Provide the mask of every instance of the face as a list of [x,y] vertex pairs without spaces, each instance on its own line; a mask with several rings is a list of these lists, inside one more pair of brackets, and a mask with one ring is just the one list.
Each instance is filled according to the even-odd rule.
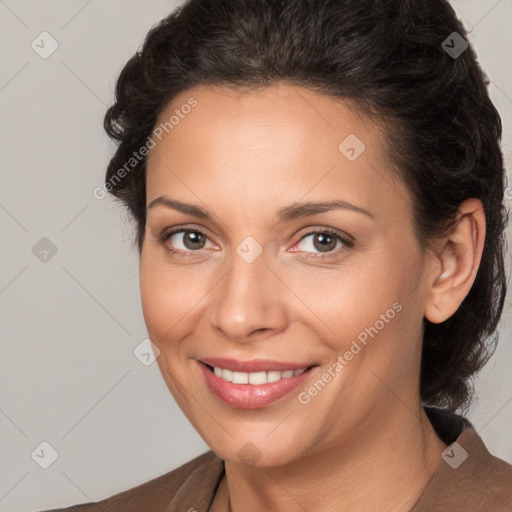
[[419,403],[419,376],[426,264],[413,227],[412,199],[405,185],[395,179],[382,129],[345,102],[298,87],[281,85],[250,92],[233,92],[214,87],[197,87],[180,94],[161,114],[157,124],[168,122],[167,129],[160,129],[147,159],[147,221],[140,263],[140,282],[143,312],[150,338],[159,350],[158,365],[172,394],[196,430],[222,459],[261,466],[284,465],[341,445],[353,446],[373,433],[404,404]]

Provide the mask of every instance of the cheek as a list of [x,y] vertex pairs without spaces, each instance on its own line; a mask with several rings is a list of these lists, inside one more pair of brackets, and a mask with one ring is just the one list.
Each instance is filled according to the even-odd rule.
[[182,295],[185,291],[180,284],[180,280],[173,277],[172,272],[148,251],[143,251],[140,262],[139,279],[143,315],[150,337],[155,344],[160,345],[174,324],[183,307],[183,299]]
[[141,257],[139,272],[139,281],[143,314],[148,331],[154,331],[158,326],[163,316],[165,306],[162,302],[162,292],[163,288],[160,281],[158,268],[152,264],[151,260],[143,253]]
[[[413,267],[408,268],[404,265],[397,265],[394,258],[381,252],[375,261],[353,266],[335,275],[321,277],[309,282],[303,281],[298,295],[307,298],[306,303],[314,313],[315,331],[325,333],[326,342],[336,355],[343,355],[346,351],[361,354],[370,352],[383,358],[396,357],[401,349],[400,345],[404,337],[400,334],[407,330],[411,319],[415,321],[417,315],[411,313],[410,301],[414,294],[408,296],[411,280],[411,276],[415,271]],[[365,358],[356,357],[361,362]]]
[[142,252],[140,261],[139,274],[139,282],[143,315],[150,339],[162,350],[169,350],[171,346],[178,346],[176,341],[184,338],[194,326],[209,287],[206,273],[200,274],[194,265],[173,265],[166,260],[164,255],[155,250],[149,248],[146,252]]
[[381,258],[378,264],[367,261],[351,265],[336,272],[304,276],[295,280],[294,291],[304,302],[314,314],[319,324],[324,326],[331,335],[338,339],[352,338],[361,330],[377,321],[380,315],[386,313],[400,297],[400,281],[404,278],[383,265]]
[[[421,349],[422,321],[423,317],[418,289],[411,293],[418,276],[417,262],[412,261],[399,263],[391,261],[385,272],[379,273],[358,290],[357,299],[347,305],[347,317],[349,321],[347,335],[343,337],[343,345],[338,348],[359,353],[353,359],[357,359],[357,365],[362,364],[391,383],[402,374],[416,368]],[[339,328],[343,328],[342,322],[338,322]]]

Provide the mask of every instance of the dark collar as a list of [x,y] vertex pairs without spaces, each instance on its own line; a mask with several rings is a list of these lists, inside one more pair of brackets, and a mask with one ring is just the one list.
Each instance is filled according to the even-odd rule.
[[447,410],[426,406],[424,406],[425,412],[440,439],[448,445],[456,441],[465,429],[472,427],[472,424],[464,417]]

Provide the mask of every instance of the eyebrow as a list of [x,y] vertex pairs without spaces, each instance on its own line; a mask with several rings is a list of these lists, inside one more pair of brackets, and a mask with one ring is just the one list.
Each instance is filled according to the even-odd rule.
[[[344,200],[334,200],[322,202],[296,202],[282,208],[278,211],[276,216],[277,222],[286,222],[324,212],[337,209],[344,209],[357,212],[374,219],[375,215],[367,209],[354,205]],[[214,216],[207,210],[195,205],[171,199],[165,196],[160,196],[153,200],[147,208],[148,211],[156,206],[160,205],[203,219],[214,220]]]

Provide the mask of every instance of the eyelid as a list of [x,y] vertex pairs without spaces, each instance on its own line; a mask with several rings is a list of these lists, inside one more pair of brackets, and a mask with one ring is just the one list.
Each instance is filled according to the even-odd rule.
[[324,226],[316,225],[318,226],[308,226],[305,230],[303,235],[301,235],[298,241],[302,240],[305,237],[312,234],[316,234],[329,233],[338,236],[342,239],[344,239],[348,242],[354,244],[356,240],[349,234],[345,232],[335,228]]

